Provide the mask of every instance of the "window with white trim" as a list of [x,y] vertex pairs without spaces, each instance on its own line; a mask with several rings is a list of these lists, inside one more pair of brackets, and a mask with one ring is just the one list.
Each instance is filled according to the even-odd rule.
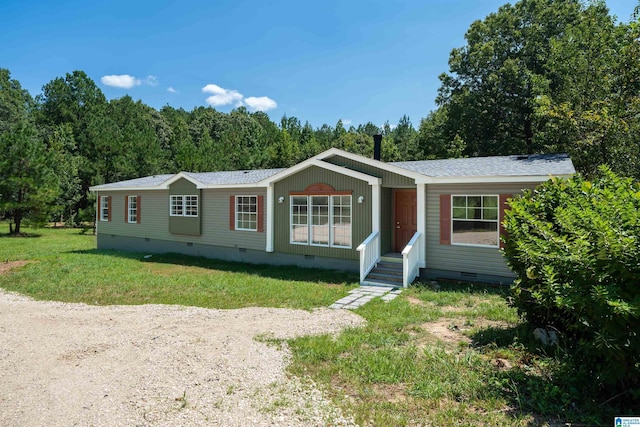
[[100,221],[109,221],[109,196],[100,196]]
[[332,196],[332,222],[331,245],[338,247],[351,247],[351,196],[340,195]]
[[452,218],[451,225],[452,229],[451,238],[451,244],[461,245],[499,247],[499,215],[498,211],[499,199],[497,195],[452,195],[451,199],[452,207]]
[[198,200],[198,195],[170,195],[170,216],[197,217],[199,209]]
[[350,248],[352,231],[351,222],[351,195],[291,195],[290,200],[291,207],[290,228],[290,243],[295,244],[303,244],[315,246],[322,246]]
[[290,220],[291,228],[291,234],[290,239],[291,243],[302,244],[308,244],[309,240],[308,215],[308,196],[291,196],[290,200],[291,202],[291,216]]
[[258,206],[257,196],[246,196],[242,195],[240,196],[235,196],[236,207],[235,212],[235,229],[238,230],[257,231],[258,227]]
[[198,217],[198,195],[184,195],[184,217]]
[[131,195],[127,197],[128,201],[128,206],[127,210],[128,214],[128,218],[127,219],[128,223],[137,223],[138,207],[138,200],[137,196],[133,196]]

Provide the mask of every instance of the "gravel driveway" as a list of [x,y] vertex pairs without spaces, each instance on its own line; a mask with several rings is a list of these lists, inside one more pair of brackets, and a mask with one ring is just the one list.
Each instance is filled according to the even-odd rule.
[[188,307],[155,305],[135,306],[104,306],[36,301],[0,290],[0,426],[335,426],[354,425],[353,420],[347,419],[310,383],[286,377],[285,370],[289,355],[287,351],[253,338],[258,337],[288,338],[301,335],[339,332],[342,328],[363,324],[360,317],[346,310],[319,309],[312,312],[287,309],[253,308],[233,310],[217,310]]

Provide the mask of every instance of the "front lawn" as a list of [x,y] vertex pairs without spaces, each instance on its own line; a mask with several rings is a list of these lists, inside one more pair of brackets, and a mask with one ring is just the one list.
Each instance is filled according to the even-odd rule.
[[116,251],[95,250],[95,236],[82,234],[76,229],[25,229],[28,237],[10,237],[5,234],[0,235],[0,264],[15,261],[30,261],[25,265],[15,269],[8,274],[0,274],[0,287],[39,299],[100,305],[115,304],[175,304],[224,309],[254,306],[306,309],[327,306],[346,295],[349,289],[357,286],[357,276],[353,273],[261,265],[256,266],[239,263],[219,261],[174,254],[153,255],[147,259],[143,253],[128,253]]

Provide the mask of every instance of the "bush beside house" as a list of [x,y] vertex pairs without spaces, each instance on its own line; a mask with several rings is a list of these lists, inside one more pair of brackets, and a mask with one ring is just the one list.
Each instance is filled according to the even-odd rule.
[[600,386],[621,385],[624,389],[637,388],[640,383],[640,264],[640,183],[616,175],[605,167],[601,167],[598,176],[591,182],[579,176],[568,179],[552,179],[532,191],[528,191],[510,201],[511,210],[506,213],[504,223],[508,235],[504,249],[509,265],[518,276],[513,287],[514,303],[531,326],[558,330],[573,360]]

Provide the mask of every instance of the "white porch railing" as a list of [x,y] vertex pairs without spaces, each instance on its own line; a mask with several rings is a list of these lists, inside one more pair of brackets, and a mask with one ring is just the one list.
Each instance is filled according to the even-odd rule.
[[367,275],[376,265],[380,257],[379,231],[377,231],[370,234],[356,249],[360,254],[360,283],[363,283]]
[[421,233],[416,232],[402,251],[403,261],[403,287],[407,288],[419,274],[419,256],[420,252],[419,247],[420,245]]

